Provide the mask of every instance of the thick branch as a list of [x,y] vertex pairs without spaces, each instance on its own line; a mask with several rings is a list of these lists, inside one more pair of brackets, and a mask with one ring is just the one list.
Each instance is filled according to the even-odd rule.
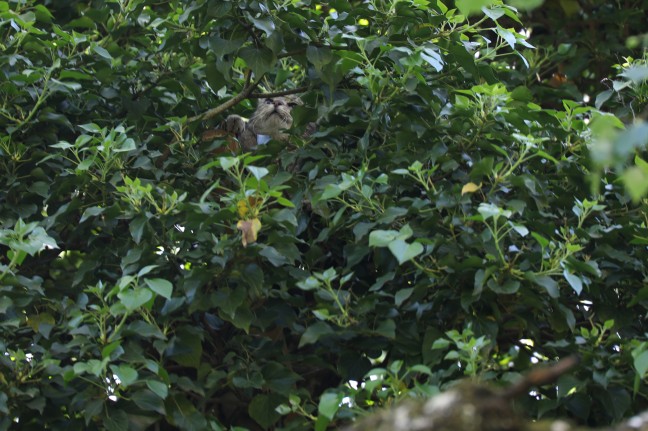
[[578,364],[579,360],[579,356],[571,355],[550,366],[536,368],[513,385],[505,390],[502,395],[505,398],[511,399],[526,394],[534,386],[542,386],[554,382],[561,376]]
[[261,77],[254,82],[251,82],[251,71],[246,71],[246,81],[243,90],[236,96],[224,103],[203,113],[195,116],[188,119],[188,122],[192,122],[202,120],[206,120],[216,116],[239,103],[250,95],[250,93],[260,84]]

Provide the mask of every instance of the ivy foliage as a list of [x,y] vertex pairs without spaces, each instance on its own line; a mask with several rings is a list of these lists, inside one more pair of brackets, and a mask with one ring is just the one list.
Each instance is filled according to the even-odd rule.
[[[326,430],[405,397],[433,395],[466,376],[505,386],[535,364],[578,353],[582,359],[579,368],[519,403],[528,417],[567,416],[591,425],[609,424],[645,407],[648,391],[647,289],[646,153],[646,62],[641,53],[641,23],[630,10],[607,2],[548,2],[527,16],[499,0],[471,1],[225,1],[73,0],[68,2],[0,1],[0,334],[0,430],[153,429],[212,430]],[[230,152],[228,137],[200,138],[205,130],[216,128],[227,112],[249,115],[260,92],[300,91],[305,105],[295,109],[291,142],[271,142],[252,153]],[[528,37],[526,22],[564,15],[628,20],[631,35],[615,31],[611,20],[603,57],[594,62],[582,60],[587,33],[559,33],[573,42]],[[242,94],[249,96],[225,112],[211,110]],[[315,120],[319,128],[306,139],[301,133]]]

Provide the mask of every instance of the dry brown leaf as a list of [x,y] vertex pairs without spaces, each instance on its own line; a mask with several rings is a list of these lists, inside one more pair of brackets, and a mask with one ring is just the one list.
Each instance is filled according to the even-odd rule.
[[241,231],[242,235],[242,243],[245,248],[249,244],[256,242],[258,233],[261,228],[261,222],[257,218],[250,220],[239,220],[237,224],[237,229]]

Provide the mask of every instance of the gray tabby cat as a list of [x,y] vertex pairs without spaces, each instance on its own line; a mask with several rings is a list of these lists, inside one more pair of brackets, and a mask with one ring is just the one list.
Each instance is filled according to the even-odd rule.
[[247,121],[238,115],[230,115],[226,118],[224,126],[227,131],[235,135],[238,139],[242,147],[246,150],[251,150],[271,139],[280,140],[287,140],[289,135],[284,132],[292,126],[293,119],[291,115],[292,107],[304,104],[299,97],[292,95],[277,97],[260,99],[256,109],[249,121]]

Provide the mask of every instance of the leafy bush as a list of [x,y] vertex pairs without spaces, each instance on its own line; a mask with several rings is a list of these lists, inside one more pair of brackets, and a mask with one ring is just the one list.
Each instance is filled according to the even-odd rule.
[[[576,81],[556,88],[536,80],[535,71],[561,60],[527,42],[517,10],[498,1],[444,3],[440,1],[219,1],[155,2],[147,0],[28,2],[1,1],[0,161],[4,173],[0,193],[0,352],[0,429],[314,429],[323,430],[405,397],[432,395],[467,375],[504,386],[534,364],[577,353],[583,358],[580,368],[520,403],[529,416],[568,415],[588,424],[608,424],[645,407],[648,343],[645,338],[647,234],[645,215],[645,173],[626,168],[635,153],[637,169],[645,169],[645,122],[623,130],[629,107],[623,94],[645,107],[645,73],[635,80],[625,65],[617,78],[633,81],[584,103]],[[300,91],[307,106],[295,109],[292,142],[271,142],[251,154],[229,153],[227,136],[201,140],[202,131],[218,126],[226,101],[248,95],[228,111],[249,115],[260,92]],[[318,130],[308,138],[300,138],[309,121],[318,121]],[[613,51],[601,61],[618,63]]]

